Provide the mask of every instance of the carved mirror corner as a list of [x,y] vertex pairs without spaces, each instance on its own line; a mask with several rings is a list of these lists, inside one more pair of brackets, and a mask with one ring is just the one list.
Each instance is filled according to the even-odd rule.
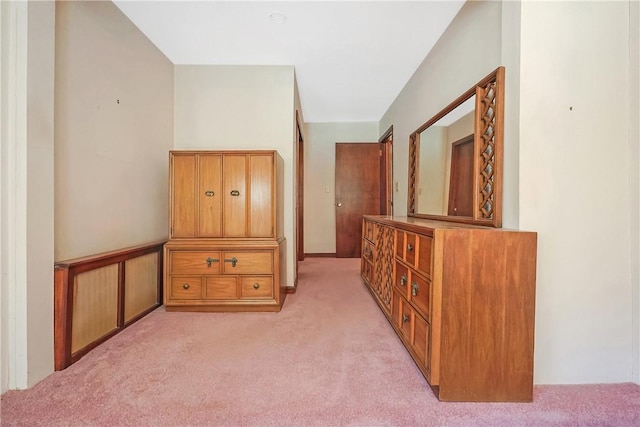
[[451,103],[409,136],[408,216],[458,222],[495,227],[502,227],[502,179],[504,92],[504,67],[499,67]]

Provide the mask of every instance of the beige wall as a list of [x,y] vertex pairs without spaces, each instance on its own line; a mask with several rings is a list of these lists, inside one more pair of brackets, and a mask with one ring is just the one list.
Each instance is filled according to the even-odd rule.
[[293,196],[294,168],[294,119],[295,115],[294,70],[292,66],[240,66],[218,65],[175,65],[175,104],[174,145],[176,149],[275,149],[281,154],[285,165],[284,212],[285,234],[287,241],[287,286],[294,286],[294,200]]
[[1,121],[2,137],[0,193],[1,199],[1,229],[0,270],[1,274],[0,335],[1,360],[0,389],[28,388],[53,371],[53,271],[53,148],[54,48],[55,6],[53,2],[42,2],[3,2],[0,7],[2,35],[2,96]]
[[631,206],[631,280],[633,285],[632,294],[633,314],[632,337],[633,369],[633,382],[640,384],[640,122],[638,118],[640,114],[640,2],[630,2],[630,88],[629,95],[630,107],[629,111],[630,129],[629,135],[630,147],[630,163],[631,167],[630,182]]
[[304,253],[335,253],[336,249],[335,235],[336,231],[335,224],[335,142],[378,142],[378,122],[357,122],[355,123],[306,123],[306,134],[304,154],[305,171],[304,194]]
[[167,151],[172,147],[173,99],[173,65],[109,2],[2,2],[2,189],[2,248],[0,268],[2,272],[2,302],[0,311],[2,359],[2,390],[30,387],[53,371],[53,265],[54,261],[161,239],[167,235],[166,165]]
[[[401,181],[400,190],[406,193],[407,135],[485,74],[502,63],[506,68],[504,225],[539,232],[538,258],[535,375],[535,383],[638,382],[639,299],[638,282],[638,132],[636,123],[638,110],[637,81],[638,17],[631,19],[635,32],[630,47],[630,2],[566,2],[468,2],[381,120],[380,130],[394,124],[394,179]],[[395,204],[395,213],[405,213],[403,203]]]
[[[408,184],[407,180],[408,148],[409,135],[461,94],[500,65],[501,15],[501,3],[493,1],[487,2],[467,2],[443,35],[380,120],[379,127],[380,133],[394,125],[394,159],[393,163],[394,179],[399,191],[394,194],[394,215],[406,215],[407,209],[406,205]],[[505,198],[512,196],[505,194]]]
[[167,174],[168,152],[173,142],[173,64],[110,2],[57,2],[56,36],[55,223],[55,260],[61,260],[166,239],[168,223]]

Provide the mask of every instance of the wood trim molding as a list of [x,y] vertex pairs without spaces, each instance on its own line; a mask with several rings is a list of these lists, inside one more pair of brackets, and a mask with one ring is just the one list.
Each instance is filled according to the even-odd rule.
[[305,257],[313,257],[317,258],[332,257],[336,258],[336,254],[335,252],[333,253],[305,253]]

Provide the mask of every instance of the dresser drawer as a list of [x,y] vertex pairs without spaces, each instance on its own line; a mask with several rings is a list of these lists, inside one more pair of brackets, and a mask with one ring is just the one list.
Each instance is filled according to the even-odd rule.
[[414,313],[414,320],[413,318],[414,326],[412,345],[413,349],[420,362],[428,369],[429,365],[428,360],[429,324],[420,316]]
[[409,290],[409,300],[414,306],[420,312],[428,319],[430,318],[430,282],[426,279],[416,274],[411,274]]
[[181,300],[185,300],[202,299],[202,281],[200,277],[186,276],[172,276],[170,284],[170,299]]
[[272,251],[238,252],[225,251],[221,260],[224,274],[264,274],[268,275],[273,273],[273,255]]
[[370,285],[372,284],[373,274],[373,268],[371,263],[365,259],[361,259],[362,267],[362,276],[365,281]]
[[395,254],[398,259],[404,260],[405,238],[405,231],[395,230],[395,236],[396,234],[395,243],[396,243],[395,248]]
[[416,245],[416,236],[414,233],[410,233],[406,232],[405,235],[405,260],[409,265],[414,266],[415,264],[416,254],[417,250]]
[[364,238],[365,238],[372,242],[374,241],[374,234],[375,226],[372,222],[364,220],[364,227],[363,234]]
[[204,298],[210,300],[232,300],[238,298],[238,281],[236,276],[208,276],[206,279],[205,294]]
[[412,334],[413,313],[411,307],[405,300],[401,298],[399,302],[400,303],[399,308],[398,328],[401,332],[407,342],[411,342]]
[[420,272],[431,278],[432,252],[433,241],[432,237],[420,235],[418,235],[418,252],[417,256],[416,269]]
[[409,272],[407,267],[397,261],[395,264],[395,272],[394,285],[401,294],[405,297],[407,297],[407,292],[409,280]]
[[220,274],[221,254],[219,251],[170,251],[170,270],[172,274],[208,274],[206,275]]
[[371,262],[373,262],[374,255],[375,251],[375,247],[372,243],[365,239],[364,241],[363,239],[362,256],[363,258]]
[[241,298],[246,299],[272,299],[274,295],[273,282],[273,278],[269,276],[243,276],[241,279]]

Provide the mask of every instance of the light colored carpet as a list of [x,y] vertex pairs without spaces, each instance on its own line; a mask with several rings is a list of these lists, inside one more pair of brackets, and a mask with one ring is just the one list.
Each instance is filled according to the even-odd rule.
[[7,392],[1,398],[1,424],[28,426],[170,426],[207,425],[214,426],[265,425],[318,426],[341,425],[368,426],[380,425],[497,426],[640,426],[640,386],[633,384],[564,386],[536,386],[533,403],[446,403],[437,401],[426,382],[362,283],[359,274],[360,259],[307,258],[300,266],[298,293],[288,296],[281,313],[168,313],[160,308],[97,348],[66,370],[53,374],[29,390]]

